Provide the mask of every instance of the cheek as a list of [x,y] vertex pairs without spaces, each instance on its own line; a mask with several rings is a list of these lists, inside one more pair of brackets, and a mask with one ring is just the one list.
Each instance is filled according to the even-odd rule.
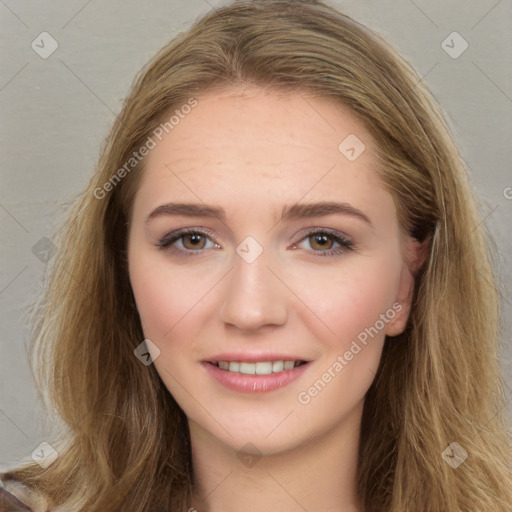
[[394,277],[391,272],[392,279],[379,277],[380,272],[371,272],[369,268],[367,273],[355,273],[350,277],[333,280],[323,287],[310,287],[306,301],[315,305],[315,313],[322,321],[308,320],[308,330],[313,333],[313,337],[320,342],[322,355],[316,362],[312,372],[302,384],[296,397],[300,410],[309,418],[314,418],[321,423],[329,422],[333,417],[340,418],[359,404],[372,384],[378,369],[384,343],[386,323],[382,319],[392,320],[396,311],[391,307],[393,303]]
[[[150,331],[155,333],[155,327],[160,331],[170,327],[173,321],[172,313],[175,309],[178,301],[175,275],[171,274],[169,265],[165,265],[165,258],[155,249],[146,247],[147,243],[142,235],[138,233],[130,237],[128,254],[129,266],[129,276],[137,307],[144,330],[145,335],[149,337]],[[181,295],[186,294],[188,289],[182,289]]]
[[176,307],[179,303],[175,286],[169,285],[166,278],[161,273],[157,265],[147,266],[136,264],[132,266],[130,275],[131,283],[145,336],[151,338],[151,336],[159,337],[169,329],[171,328],[175,320],[173,312],[176,312]]
[[202,271],[198,272],[192,269],[169,264],[161,255],[156,256],[139,253],[135,250],[130,261],[130,279],[138,310],[144,335],[157,345],[163,356],[169,355],[173,352],[182,353],[182,345],[186,344],[190,351],[194,345],[194,340],[204,322],[200,320],[204,314],[202,309],[206,293],[212,288],[211,273],[209,278]]
[[391,307],[395,299],[399,280],[399,266],[391,255],[383,255],[379,258],[365,258],[360,256],[345,260],[337,268],[332,266],[330,268],[318,266],[307,271],[287,272],[286,282],[293,283],[292,289],[297,291],[298,298],[296,311],[302,311],[302,322],[307,323],[309,330],[315,332],[315,338],[337,349],[341,349],[348,345],[362,333],[377,325],[378,337],[372,329],[373,338],[384,339],[384,331],[381,319]]

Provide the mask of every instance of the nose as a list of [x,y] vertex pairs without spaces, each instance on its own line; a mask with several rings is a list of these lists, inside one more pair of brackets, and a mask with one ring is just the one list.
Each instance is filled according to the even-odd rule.
[[268,325],[283,325],[287,318],[287,306],[286,297],[289,292],[284,284],[276,275],[278,271],[267,256],[265,249],[255,260],[245,259],[237,253],[234,254],[234,267],[228,275],[228,282],[222,296],[222,304],[218,311],[221,319],[224,323],[234,326],[241,330],[252,331]]

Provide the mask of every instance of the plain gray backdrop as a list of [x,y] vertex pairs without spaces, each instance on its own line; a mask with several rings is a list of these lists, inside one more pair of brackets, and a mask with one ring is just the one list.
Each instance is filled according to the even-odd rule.
[[[136,73],[171,37],[220,3],[212,0],[154,0],[147,2],[131,0],[73,0],[48,2],[0,0],[0,50],[1,54],[0,87],[1,139],[0,154],[0,311],[0,464],[8,465],[27,458],[42,441],[51,441],[54,432],[39,404],[27,361],[28,328],[27,311],[42,289],[45,264],[41,252],[45,237],[51,239],[64,217],[68,203],[83,189],[93,172],[101,143],[120,108]],[[409,61],[443,107],[482,203],[482,213],[499,249],[499,269],[503,282],[503,349],[499,360],[505,372],[508,400],[512,399],[512,300],[511,296],[512,154],[512,6],[511,0],[448,1],[404,0],[353,0],[328,2],[380,33]],[[512,402],[508,402],[508,414],[512,420]]]

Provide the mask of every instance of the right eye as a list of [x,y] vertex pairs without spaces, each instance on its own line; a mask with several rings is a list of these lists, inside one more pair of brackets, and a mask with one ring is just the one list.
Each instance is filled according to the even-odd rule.
[[[206,249],[205,244],[206,240],[212,240],[214,247],[219,248],[220,246],[213,238],[210,232],[193,228],[185,228],[167,234],[158,241],[157,246],[158,248],[168,250],[180,256],[192,256],[193,253],[200,254]],[[181,247],[175,244],[180,241]]]

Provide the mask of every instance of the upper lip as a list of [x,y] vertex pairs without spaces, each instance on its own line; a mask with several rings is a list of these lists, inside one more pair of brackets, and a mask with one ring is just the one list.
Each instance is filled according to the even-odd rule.
[[287,354],[265,353],[250,354],[246,353],[223,353],[204,360],[207,362],[217,363],[220,361],[225,361],[230,362],[234,361],[239,362],[261,362],[268,361],[272,362],[277,361],[302,361],[309,362],[304,358],[299,356]]

